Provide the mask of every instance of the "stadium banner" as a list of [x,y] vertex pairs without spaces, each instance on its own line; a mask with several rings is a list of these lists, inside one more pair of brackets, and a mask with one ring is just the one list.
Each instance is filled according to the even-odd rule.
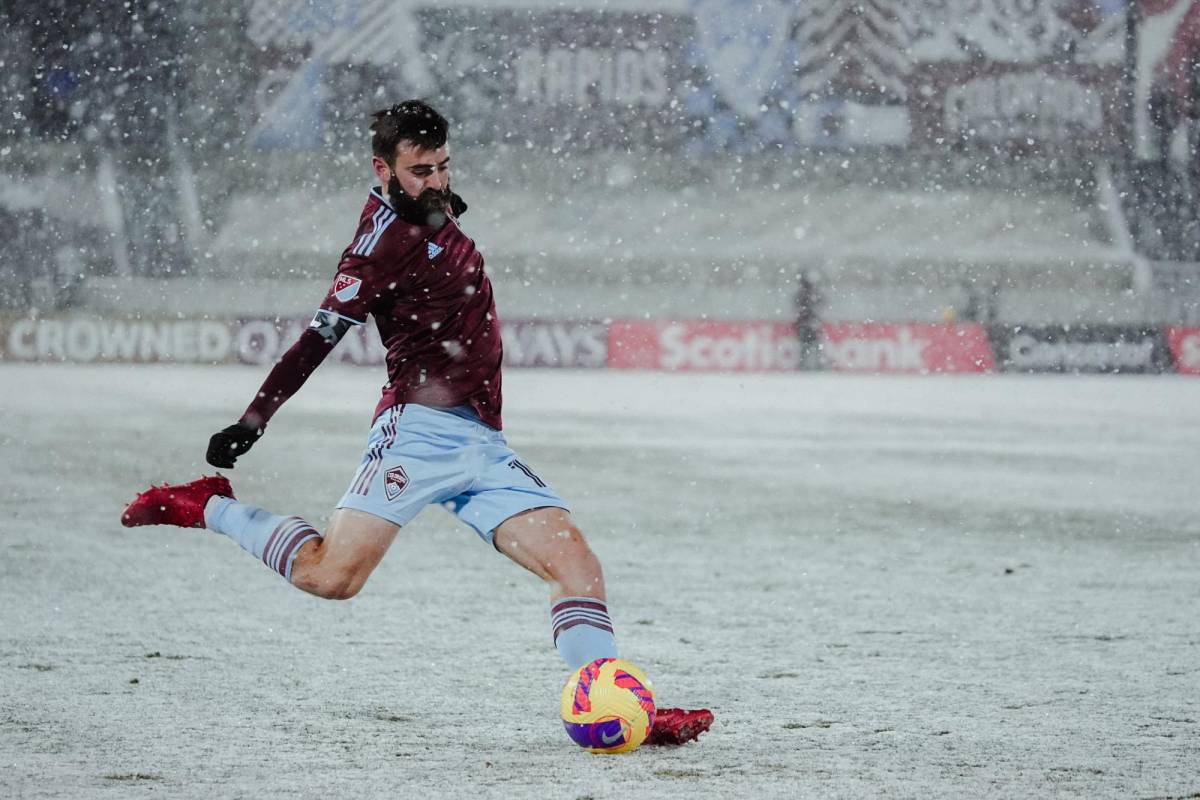
[[1165,331],[1167,342],[1174,361],[1175,369],[1178,373],[1193,375],[1200,375],[1200,327],[1192,327],[1170,326]]
[[[619,369],[658,369],[670,371],[720,371],[733,372],[788,371],[799,369],[803,350],[791,323],[763,322],[689,321],[656,322],[616,321],[610,329],[609,366]],[[978,324],[867,323],[823,324],[820,348],[825,367],[838,371],[907,373],[986,372],[995,370],[995,362],[985,329]]]
[[825,146],[910,145],[934,150],[999,148],[1027,151],[1117,148],[1125,121],[1122,97],[1126,6],[1119,0],[982,0],[948,3],[943,0],[865,0],[859,4],[835,0],[814,0],[797,5],[794,38],[798,55],[794,81],[799,92],[793,127],[800,142]]
[[[272,365],[295,341],[308,325],[308,319],[243,318],[239,319],[161,319],[74,316],[0,319],[0,360],[9,362],[250,364]],[[532,366],[600,368],[607,362],[608,328],[606,323],[586,321],[513,320],[501,324],[506,366]],[[331,361],[367,366],[384,364],[386,353],[372,324],[354,327],[329,357]]]
[[1021,150],[1057,150],[1083,147],[1113,150],[1120,146],[1126,122],[1124,91],[1125,7],[1120,3],[1085,0],[992,0],[968,5],[929,2],[915,3],[914,66],[906,86],[914,118],[914,135],[929,143],[945,141],[949,146],[1006,147]]
[[646,11],[524,7],[516,3],[408,3],[367,0],[298,4],[290,0],[246,0],[249,36],[258,83],[253,94],[255,124],[246,138],[251,145],[270,148],[311,149],[360,140],[365,113],[410,96],[437,98],[434,104],[453,121],[456,142],[556,145],[584,148],[647,146],[674,148],[688,132],[682,102],[691,74],[683,54],[692,36],[691,16],[651,8]]
[[1159,373],[1172,371],[1173,362],[1164,331],[1151,327],[1108,325],[1082,325],[1072,326],[1055,325],[1051,326],[991,326],[988,330],[1000,369],[1007,372],[1135,373]]
[[587,321],[518,320],[513,321],[501,320],[501,329],[505,365],[517,367],[547,367],[602,368],[608,363],[609,325],[603,322]]
[[[833,371],[885,373],[1014,372],[1179,373],[1200,375],[1200,327],[1171,326],[1164,329],[1112,325],[984,327],[976,324],[880,323],[825,323],[820,340],[822,367]],[[506,366],[637,369],[710,372],[762,372],[795,370],[801,364],[802,348],[790,323],[740,321],[626,321],[512,320],[501,323]],[[0,317],[0,362],[85,363],[273,364],[307,327],[308,319],[244,318],[127,318],[77,315],[58,317]],[[382,366],[386,355],[372,324],[354,327],[329,357],[331,361],[366,366]]]
[[[0,361],[92,363],[185,363],[200,364],[226,363],[273,364],[307,327],[308,319],[243,318],[239,319],[203,318],[129,318],[81,315],[13,319],[0,324],[3,334]],[[334,360],[359,364],[383,364],[383,353],[377,337],[366,336],[365,325],[351,331],[330,357]]]
[[361,141],[362,114],[404,96],[429,96],[454,123],[455,141],[582,150],[646,148],[670,152],[758,152],[764,147],[914,147],[932,149],[1090,150],[1113,148],[1122,140],[1126,5],[1117,0],[980,0],[949,3],[944,0],[684,0],[637,10],[510,3],[376,3],[370,0],[299,4],[285,0],[246,0],[248,46],[257,78],[247,142],[258,147],[312,149]]
[[609,344],[609,366],[618,369],[642,369],[676,371],[712,371],[735,372],[784,371],[797,369],[800,363],[801,349],[792,325],[788,323],[762,322],[672,321],[668,322],[614,321],[610,327]]
[[822,345],[823,359],[830,369],[837,371],[883,373],[936,373],[993,372],[996,366],[994,355],[986,331],[981,324],[861,323],[839,323],[823,325],[824,341]]
[[455,134],[473,142],[525,144],[590,149],[637,147],[677,149],[690,130],[683,104],[693,72],[681,55],[687,51],[693,30],[691,18],[681,14],[573,8],[507,8],[488,5],[445,7],[430,4],[415,11],[432,97],[439,97],[439,109],[455,122]]

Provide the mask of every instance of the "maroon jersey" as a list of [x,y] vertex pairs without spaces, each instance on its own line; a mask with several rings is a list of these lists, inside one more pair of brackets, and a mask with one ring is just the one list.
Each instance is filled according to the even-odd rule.
[[437,407],[471,406],[486,425],[501,429],[501,373],[502,347],[490,279],[485,274],[483,257],[450,212],[441,228],[426,223],[419,214],[397,213],[376,188],[370,193],[351,244],[343,252],[334,281],[310,327],[272,371],[242,420],[260,427],[295,392],[350,326],[364,323],[372,315],[386,351],[387,379],[375,415],[396,404],[413,403]]
[[372,315],[387,353],[388,380],[376,413],[398,403],[414,403],[439,407],[470,405],[487,424],[500,429],[502,348],[491,284],[485,272],[483,257],[450,214],[441,229],[400,218],[377,190],[373,190],[364,206],[355,238],[342,254],[337,274],[321,308],[353,323],[364,323],[368,314]]

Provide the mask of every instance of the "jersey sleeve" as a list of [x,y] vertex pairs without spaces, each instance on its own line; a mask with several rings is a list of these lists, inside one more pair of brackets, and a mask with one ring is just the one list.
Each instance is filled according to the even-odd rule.
[[363,324],[381,296],[375,277],[379,274],[369,258],[348,252],[339,264],[334,280],[308,328],[274,366],[254,399],[244,413],[241,421],[261,428],[287,400],[299,390],[313,372],[353,326]]
[[355,325],[365,323],[368,316],[390,289],[381,277],[383,271],[371,258],[348,253],[342,258],[331,286],[320,306],[320,310],[330,313]]
[[335,346],[337,341],[330,341],[320,336],[312,330],[305,330],[294,344],[273,367],[254,398],[239,421],[255,428],[263,428],[279,408],[302,387],[308,378]]

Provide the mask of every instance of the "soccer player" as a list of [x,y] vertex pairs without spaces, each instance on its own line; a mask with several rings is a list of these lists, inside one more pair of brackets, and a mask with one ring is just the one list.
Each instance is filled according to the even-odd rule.
[[[163,524],[209,529],[226,535],[296,587],[323,598],[346,599],[358,593],[403,526],[431,502],[444,505],[497,550],[550,584],[552,637],[558,653],[572,670],[597,658],[618,656],[601,567],[559,495],[509,448],[501,429],[501,339],[492,288],[480,253],[458,223],[467,206],[451,189],[447,121],[427,103],[411,99],[373,114],[372,168],[380,183],[370,192],[349,246],[343,251],[334,280],[309,327],[278,361],[239,420],[210,437],[207,463],[228,470],[252,447],[282,404],[292,396],[350,329],[372,317],[387,352],[387,377],[363,458],[323,535],[300,517],[279,515],[237,500],[227,479],[217,474],[184,484],[153,487],[137,496],[122,515],[124,526]],[[649,743],[680,744],[701,735],[714,721],[709,710],[659,709]]]

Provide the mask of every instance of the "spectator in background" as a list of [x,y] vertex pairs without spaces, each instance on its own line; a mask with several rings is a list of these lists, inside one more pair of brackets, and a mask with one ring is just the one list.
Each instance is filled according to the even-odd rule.
[[[1187,120],[1186,135],[1188,158],[1187,172],[1193,194],[1200,188],[1200,51],[1192,54],[1192,61],[1189,66],[1190,90],[1190,97],[1189,112]],[[1200,6],[1193,6],[1194,10]]]
[[986,288],[981,286],[979,279],[962,279],[961,284],[964,294],[964,301],[960,312],[949,306],[943,309],[943,320],[947,322],[969,322],[987,325],[997,321],[999,308],[1000,280],[994,279],[986,284]]
[[816,370],[821,368],[820,335],[821,321],[820,317],[824,301],[818,282],[819,277],[814,271],[802,272],[798,274],[796,290],[794,295],[795,325],[800,354],[799,369]]
[[[1155,67],[1149,102],[1149,112],[1158,158],[1164,163],[1170,159],[1171,141],[1180,124],[1193,129],[1200,114],[1200,99],[1197,95],[1197,70],[1200,65],[1200,3],[1193,3],[1175,29],[1168,52]],[[1174,4],[1163,0],[1146,0],[1143,4],[1148,13],[1157,13],[1168,9]]]
[[963,321],[970,322],[980,322],[982,310],[981,307],[981,299],[979,295],[978,288],[973,280],[968,279],[964,279],[961,284],[965,294],[965,302],[960,317]]
[[[6,258],[0,261],[0,309],[12,308],[19,302],[18,291],[23,291],[23,284],[16,270],[23,264],[20,258],[11,254],[6,254]],[[11,244],[16,241],[20,231],[16,217],[0,204],[0,241],[6,242],[6,250],[11,248]]]
[[[1197,213],[1200,208],[1200,154],[1196,149],[1200,137],[1200,3],[1190,2],[1174,30],[1166,53],[1154,66],[1147,111],[1153,149],[1152,162],[1142,167],[1142,184],[1138,205],[1146,219],[1135,219],[1131,225],[1143,253],[1160,260],[1193,261],[1200,257],[1200,228],[1197,224]],[[1147,14],[1161,14],[1180,7],[1174,0],[1142,0],[1141,11]],[[1179,136],[1185,145],[1182,159],[1174,146]]]
[[0,259],[0,310],[13,310],[23,314],[41,311],[59,311],[77,304],[87,266],[78,243],[95,238],[95,232],[69,221],[52,217],[40,208],[10,208],[0,202],[0,241],[5,243],[4,259]]
[[115,205],[120,224],[114,234],[122,240],[126,255],[121,270],[143,276],[166,276],[188,271],[193,263],[184,236],[184,211],[178,196],[182,188],[171,170],[185,154],[169,127],[185,77],[180,66],[181,32],[168,3],[152,2],[78,4],[62,0],[48,0],[39,6],[28,0],[19,0],[27,17],[41,20],[29,33],[30,49],[45,56],[43,68],[38,71],[37,103],[32,110],[31,133],[45,139],[70,141],[82,150],[81,171],[90,172],[100,161],[107,164],[112,183],[109,202]]
[[986,324],[993,324],[997,322],[999,317],[1000,291],[1000,280],[993,280],[991,284],[984,304],[983,311],[984,316],[980,321]]

